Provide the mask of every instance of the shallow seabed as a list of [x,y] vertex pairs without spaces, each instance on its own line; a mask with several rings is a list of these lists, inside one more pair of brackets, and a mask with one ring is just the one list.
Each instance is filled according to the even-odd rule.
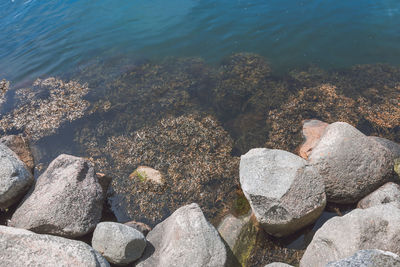
[[[343,121],[349,122],[368,135],[378,135],[399,142],[400,100],[400,68],[384,64],[358,65],[346,69],[324,70],[315,66],[292,70],[284,74],[276,74],[266,59],[256,54],[238,53],[224,59],[218,66],[209,64],[200,58],[170,57],[160,61],[120,58],[93,61],[59,77],[37,80],[30,86],[21,88],[11,87],[5,95],[0,123],[3,133],[22,133],[30,139],[36,162],[35,176],[40,175],[51,160],[62,152],[89,158],[96,164],[98,171],[114,177],[109,193],[109,203],[118,221],[138,220],[154,226],[184,204],[195,202],[199,203],[208,219],[215,225],[229,212],[239,216],[247,213],[249,208],[239,186],[238,171],[239,156],[254,147],[263,147],[284,149],[295,153],[302,142],[301,128],[303,120],[314,118],[328,122]],[[257,266],[274,261],[284,261],[296,265],[313,234],[329,218],[345,211],[350,207],[328,207],[323,216],[313,225],[286,239],[271,238],[259,229],[256,223],[249,226],[248,246],[243,250],[241,261],[246,266]],[[137,167],[144,165],[160,170],[163,176],[163,183],[157,184],[132,175]]]

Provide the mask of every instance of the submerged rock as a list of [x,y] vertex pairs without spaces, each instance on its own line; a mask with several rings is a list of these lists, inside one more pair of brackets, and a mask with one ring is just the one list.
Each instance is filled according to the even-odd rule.
[[101,218],[104,196],[100,185],[96,177],[91,163],[85,159],[63,154],[58,157],[51,163],[47,169],[38,179],[33,190],[16,210],[12,217],[9,225],[15,227],[28,229],[38,233],[45,233],[58,235],[68,237],[78,237],[92,231]]
[[7,135],[9,136],[5,136],[0,139],[0,143],[1,143],[5,145],[9,148],[15,153],[16,153],[20,160],[25,163],[29,170],[32,172],[34,168],[34,160],[28,143],[26,139],[21,136],[11,135]]
[[17,202],[29,188],[32,184],[34,180],[32,175],[25,165],[18,157],[15,153],[6,146],[4,144],[0,144],[0,208],[7,208]]
[[328,262],[340,260],[351,256],[359,250],[374,248],[399,254],[400,250],[399,240],[400,230],[398,226],[400,222],[400,209],[395,204],[386,204],[364,209],[356,209],[341,217],[335,217],[329,220],[316,232],[311,243],[307,248],[303,257],[300,263],[300,267],[307,267],[311,266],[320,267],[325,266]]
[[317,120],[306,120],[303,124],[303,128],[302,132],[305,140],[303,144],[301,146],[299,150],[299,154],[302,158],[307,159],[311,153],[312,149],[316,146],[319,141],[325,130],[325,128],[330,124]]
[[357,207],[360,208],[365,209],[370,207],[388,203],[392,202],[396,202],[400,204],[400,187],[399,185],[392,182],[389,182],[379,188],[359,201]]
[[227,266],[228,262],[228,255],[227,250],[217,231],[205,218],[200,208],[197,204],[191,204],[180,208],[164,221],[157,225],[147,236],[148,243],[145,253],[142,258],[136,265],[138,267],[158,267],[181,266],[191,266],[218,267]]
[[317,169],[319,173],[325,180],[325,188],[328,202],[348,204],[357,202],[363,197],[390,180],[393,168],[393,158],[390,151],[379,143],[369,138],[352,126],[343,122],[336,122],[328,125],[321,139],[311,152],[310,159],[310,164]]
[[88,245],[83,242],[50,235],[40,235],[27,230],[3,226],[0,225],[0,257],[2,266],[13,266],[17,267],[30,266],[77,266],[100,267],[107,267],[111,265],[96,251]]
[[240,235],[247,223],[249,223],[250,218],[250,214],[245,216],[237,217],[231,214],[228,214],[222,221],[218,227],[218,231],[221,236],[225,241],[234,253],[234,249],[236,245],[240,240],[239,239]]
[[97,225],[93,234],[92,243],[93,248],[99,252],[111,263],[121,265],[126,265],[140,258],[143,253],[146,246],[146,240],[143,234],[137,230],[123,224],[112,222],[102,222]]
[[379,250],[375,249],[370,249],[366,250],[362,250],[358,251],[350,257],[333,262],[328,263],[325,267],[390,267],[400,267],[400,257],[396,254],[386,251]]
[[286,151],[261,148],[251,150],[241,157],[240,166],[240,182],[244,193],[248,200],[257,219],[266,232],[277,237],[288,235],[315,221],[320,215],[324,209],[326,204],[326,198],[324,190],[323,179],[312,167],[308,166],[306,161],[300,157]]

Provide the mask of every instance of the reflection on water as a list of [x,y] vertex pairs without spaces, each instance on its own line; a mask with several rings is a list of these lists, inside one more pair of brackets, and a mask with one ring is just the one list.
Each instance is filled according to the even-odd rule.
[[[97,166],[98,170],[113,177],[112,187],[109,192],[109,202],[119,222],[134,219],[155,225],[185,203],[198,202],[210,221],[216,225],[225,213],[243,214],[247,212],[248,207],[241,194],[238,179],[238,157],[254,147],[274,147],[295,152],[302,141],[301,131],[302,120],[314,118],[328,122],[347,121],[369,135],[379,135],[399,142],[400,100],[400,68],[382,64],[368,65],[358,65],[348,69],[324,70],[315,66],[304,69],[296,69],[281,75],[274,74],[272,66],[260,55],[241,53],[225,58],[219,66],[210,65],[198,58],[167,58],[161,61],[123,59],[119,58],[85,64],[58,79],[38,80],[29,88],[11,89],[7,92],[0,123],[4,133],[23,133],[31,138],[37,165],[36,178],[49,162],[62,152],[90,158]],[[317,228],[335,213],[325,212],[316,224],[286,239],[273,239],[255,228],[249,232],[256,233],[256,238],[249,241],[253,246],[245,259],[251,267],[275,260],[283,260],[295,264]],[[132,174],[138,166],[149,166],[162,172],[165,183],[155,184],[148,180],[137,179]]]

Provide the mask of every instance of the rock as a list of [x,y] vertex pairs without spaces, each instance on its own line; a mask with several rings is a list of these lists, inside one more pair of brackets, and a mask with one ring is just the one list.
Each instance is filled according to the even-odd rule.
[[311,153],[312,149],[316,146],[319,141],[325,130],[325,129],[329,124],[318,120],[312,119],[314,120],[305,120],[303,124],[303,128],[302,130],[303,136],[305,140],[303,144],[301,146],[299,152],[299,154],[302,158],[307,159]]
[[6,100],[5,96],[10,87],[10,82],[4,79],[0,80],[0,109],[2,105]]
[[137,230],[141,232],[145,236],[151,231],[151,227],[144,223],[140,222],[132,221],[128,221],[130,222],[125,222],[124,224]]
[[288,235],[313,222],[320,216],[326,204],[326,199],[324,189],[323,180],[316,171],[315,169],[307,165],[307,161],[291,153],[280,150],[274,150],[262,148],[251,149],[247,154],[241,156],[240,167],[240,181],[242,189],[251,206],[256,217],[267,233],[279,237]]
[[310,154],[310,164],[316,168],[325,181],[325,187],[328,201],[336,203],[347,204],[355,203],[365,196],[373,191],[386,182],[390,180],[393,168],[393,160],[391,152],[379,143],[369,138],[352,126],[343,122],[336,122],[328,125],[325,131],[319,142]]
[[226,266],[228,261],[227,256],[227,250],[217,231],[205,218],[199,206],[193,203],[180,208],[164,221],[157,225],[147,236],[148,243],[145,253],[140,262],[135,266],[140,267],[152,266],[150,267],[189,266]]
[[389,267],[387,266],[396,267],[400,267],[400,257],[393,253],[386,251],[379,250],[373,249],[366,250],[361,250],[356,252],[353,256],[337,261],[328,263],[325,267]]
[[289,265],[285,263],[278,262],[275,262],[265,265],[265,267],[294,267],[291,265]]
[[400,144],[397,143],[387,139],[375,136],[368,137],[376,141],[387,148],[388,149],[393,153],[394,158],[400,158]]
[[400,230],[398,226],[400,222],[400,210],[397,205],[391,203],[377,206],[366,209],[356,209],[341,217],[335,217],[327,221],[316,233],[301,259],[300,266],[305,267],[313,266],[314,267],[325,266],[328,262],[340,260],[351,256],[359,250],[374,248],[399,254],[400,250],[399,240]]
[[139,166],[132,174],[131,172],[130,178],[132,179],[136,177],[137,178],[143,182],[148,181],[158,184],[162,185],[164,182],[163,183],[163,178],[160,172],[160,171],[154,169],[146,166]]
[[24,163],[20,160],[16,154],[6,146],[4,144],[0,144],[0,208],[7,208],[18,201],[21,197],[29,188],[32,184],[34,180],[31,174]]
[[388,203],[391,202],[398,202],[400,205],[400,187],[399,185],[392,182],[389,182],[379,188],[359,201],[357,207],[360,208],[365,209],[370,207]]
[[96,176],[102,189],[104,197],[106,198],[107,197],[107,193],[110,183],[111,185],[112,177],[107,175],[106,175],[102,173],[96,173]]
[[62,154],[52,161],[46,171],[39,177],[33,190],[16,211],[12,217],[10,222],[10,226],[27,229],[39,233],[45,233],[58,235],[72,238],[81,236],[93,230],[101,218],[104,197],[101,186],[95,176],[93,168],[89,161],[78,157]]
[[243,229],[249,221],[250,219],[250,214],[245,216],[242,216],[238,218],[231,214],[228,214],[222,221],[218,227],[218,231],[222,237],[231,249],[233,251],[240,235]]
[[88,245],[83,242],[50,235],[40,235],[27,230],[3,226],[0,225],[0,252],[1,266],[13,266],[17,267],[21,266],[84,266],[103,267],[110,266],[108,262],[96,251]]
[[97,225],[93,235],[92,244],[93,248],[100,252],[110,263],[122,265],[128,264],[140,258],[143,253],[146,246],[146,240],[143,234],[137,230],[123,224],[112,222],[102,222]]
[[5,136],[0,139],[0,143],[4,144],[5,145],[9,148],[15,153],[16,153],[20,160],[25,163],[28,168],[31,172],[33,172],[34,166],[34,160],[31,151],[27,142],[23,137],[15,135],[7,135],[9,136]]

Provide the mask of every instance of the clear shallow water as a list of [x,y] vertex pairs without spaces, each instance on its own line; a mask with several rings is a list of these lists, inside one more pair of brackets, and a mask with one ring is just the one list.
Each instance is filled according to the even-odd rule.
[[400,64],[400,2],[395,0],[355,0],[347,1],[317,0],[295,1],[289,0],[249,1],[225,0],[213,1],[209,0],[133,1],[112,0],[94,1],[59,0],[55,1],[23,0],[3,0],[0,4],[0,75],[16,82],[39,76],[47,76],[61,73],[93,58],[105,58],[117,55],[135,58],[162,58],[166,56],[200,56],[211,62],[217,62],[223,57],[235,52],[252,52],[257,53],[269,59],[275,69],[283,70],[314,63],[326,68],[337,68],[357,64],[378,62],[396,64]]

